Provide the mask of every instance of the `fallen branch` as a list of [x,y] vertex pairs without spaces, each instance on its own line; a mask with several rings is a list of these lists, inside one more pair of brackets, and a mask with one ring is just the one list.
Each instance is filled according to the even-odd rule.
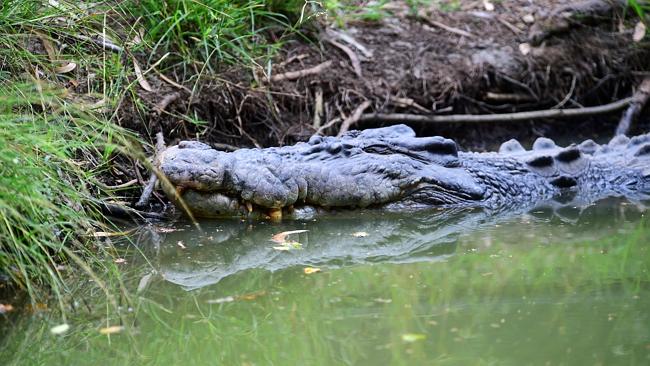
[[650,98],[650,77],[646,77],[641,83],[637,91],[633,94],[632,99],[628,108],[624,113],[616,129],[616,135],[622,135],[627,134],[631,125],[638,116]]
[[551,118],[564,118],[586,116],[603,114],[619,110],[627,106],[633,101],[633,97],[629,97],[612,103],[598,106],[580,108],[543,110],[511,113],[480,115],[465,114],[451,115],[419,115],[394,113],[390,114],[374,113],[361,115],[358,122],[373,122],[396,123],[401,122],[424,123],[475,123],[498,122],[509,122]]
[[337,137],[342,135],[349,130],[351,126],[359,121],[362,115],[363,111],[371,105],[371,101],[365,101],[357,107],[353,113],[349,117],[344,120],[337,135]]
[[278,74],[271,76],[270,81],[276,82],[286,80],[293,80],[301,78],[306,76],[318,74],[332,65],[332,61],[330,60],[325,62],[324,62],[311,68],[301,70],[297,71],[294,71]]
[[[135,205],[135,207],[140,208],[145,207],[148,203],[158,180],[157,175],[152,170],[149,181],[143,190],[141,197]],[[155,155],[153,160],[154,170],[157,165],[159,157],[165,149],[165,145],[164,138],[161,131],[156,134],[156,148]]]

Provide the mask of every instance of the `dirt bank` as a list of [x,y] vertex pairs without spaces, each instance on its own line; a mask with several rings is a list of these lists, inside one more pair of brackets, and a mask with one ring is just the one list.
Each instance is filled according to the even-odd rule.
[[[632,38],[637,18],[620,3],[600,1],[585,2],[504,0],[493,4],[480,1],[465,3],[454,9],[441,8],[440,4],[426,8],[411,9],[404,1],[394,1],[382,7],[383,17],[370,21],[354,20],[337,27],[324,15],[303,31],[303,37],[285,43],[273,63],[249,70],[231,69],[216,77],[209,77],[192,93],[161,81],[159,92],[141,94],[153,107],[167,96],[179,93],[160,116],[144,122],[153,129],[162,129],[168,138],[191,138],[199,131],[201,140],[238,146],[265,146],[291,143],[308,137],[329,122],[331,127],[320,132],[336,135],[342,122],[361,105],[364,113],[405,113],[422,115],[485,114],[546,109],[573,108],[609,103],[628,96],[650,68],[650,47],[647,41],[634,42]],[[582,138],[596,134],[611,135],[621,111],[612,114],[572,120],[478,124],[414,124],[421,134],[439,134],[458,139],[465,148],[485,148],[493,142],[515,137],[526,139],[542,135]],[[198,127],[172,114],[195,115],[207,122],[208,127]],[[367,118],[359,127],[383,124]],[[636,130],[647,127],[647,114]]]

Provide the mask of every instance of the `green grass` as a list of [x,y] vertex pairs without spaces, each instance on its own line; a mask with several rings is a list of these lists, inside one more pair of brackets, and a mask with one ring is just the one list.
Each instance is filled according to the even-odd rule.
[[[14,286],[27,292],[32,301],[45,301],[52,292],[59,301],[71,290],[66,279],[73,273],[87,277],[110,269],[112,260],[91,234],[106,227],[94,204],[97,199],[109,197],[112,193],[99,188],[98,174],[106,173],[117,152],[139,157],[137,137],[111,122],[113,108],[125,94],[128,73],[117,54],[103,52],[96,44],[83,40],[101,33],[116,36],[105,26],[105,18],[95,13],[99,8],[86,9],[74,2],[62,2],[56,7],[40,1],[5,1],[0,7],[0,128],[0,271],[11,278]],[[106,291],[104,279],[96,283]],[[78,85],[81,92],[73,92]],[[112,8],[102,7],[110,13]]]
[[91,234],[105,227],[94,207],[95,197],[106,196],[108,192],[100,192],[96,177],[105,167],[112,151],[126,145],[125,139],[129,134],[112,125],[65,105],[61,99],[60,90],[47,90],[41,84],[23,85],[14,84],[0,88],[0,268],[12,279],[14,284],[27,291],[34,300],[45,298],[50,288],[59,296],[67,291],[59,265],[72,255],[85,259],[89,262],[99,262],[105,253],[95,243]]
[[215,0],[206,1],[176,0],[161,1],[146,0],[137,2],[124,2],[123,6],[131,17],[138,20],[136,28],[146,29],[143,44],[149,55],[149,63],[155,62],[157,57],[168,53],[164,66],[180,71],[182,80],[192,79],[208,72],[213,75],[231,65],[263,65],[264,61],[273,56],[288,34],[295,34],[298,26],[311,16],[311,6],[304,1],[253,0],[243,1]]
[[[181,83],[198,83],[203,76],[215,77],[226,68],[233,66],[243,70],[265,64],[275,53],[286,37],[314,16],[315,3],[298,0],[199,1],[170,0],[166,1],[130,0],[91,3],[62,0],[55,2],[27,0],[8,0],[0,4],[0,178],[0,271],[11,277],[15,284],[28,292],[34,301],[43,299],[52,290],[60,298],[70,291],[65,273],[58,271],[59,265],[74,259],[74,267],[84,268],[90,277],[92,270],[109,271],[102,261],[111,263],[101,245],[88,234],[100,227],[101,216],[93,209],[92,201],[112,194],[98,188],[97,176],[101,173],[110,175],[112,161],[120,154],[143,160],[139,147],[148,136],[139,137],[117,126],[124,101],[131,102],[139,116],[126,116],[134,120],[147,120],[149,105],[138,96],[141,91],[134,69],[134,59],[149,79],[158,71],[172,75]],[[99,43],[103,38],[120,49],[107,51]],[[137,130],[150,132],[143,124]]]

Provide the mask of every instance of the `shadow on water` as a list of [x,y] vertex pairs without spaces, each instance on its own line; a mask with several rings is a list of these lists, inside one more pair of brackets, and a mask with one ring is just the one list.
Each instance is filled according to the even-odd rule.
[[[32,364],[271,365],[318,364],[418,365],[625,364],[648,364],[650,360],[650,236],[642,208],[625,201],[610,199],[584,207],[549,205],[518,212],[488,213],[480,210],[421,212],[401,215],[375,212],[344,212],[310,221],[254,222],[231,220],[203,222],[203,233],[184,223],[140,228],[134,245],[126,246],[125,286],[133,293],[122,332],[108,336],[100,334],[99,329],[120,321],[99,299],[90,298],[95,310],[70,316],[71,331],[58,337],[48,332],[61,318],[55,313],[18,316],[0,330],[5,331],[0,356],[10,364]],[[279,232],[307,230],[287,236],[289,250],[270,239]]]

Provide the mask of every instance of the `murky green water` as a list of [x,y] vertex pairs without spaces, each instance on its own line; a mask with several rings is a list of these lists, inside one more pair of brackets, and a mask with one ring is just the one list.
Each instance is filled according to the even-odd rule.
[[[0,364],[110,365],[390,365],[650,365],[650,232],[641,211],[633,204],[610,200],[585,208],[539,209],[532,212],[489,215],[479,211],[455,212],[437,211],[403,215],[348,213],[306,222],[254,223],[235,221],[204,222],[200,231],[188,224],[141,228],[136,236],[138,247],[124,246],[124,287],[135,295],[119,299],[121,313],[115,312],[99,289],[86,290],[75,312],[64,320],[58,311],[26,311],[0,321],[3,330]],[[293,230],[308,230],[287,236],[283,245],[270,240],[274,234]],[[51,335],[50,328],[65,321],[71,329],[62,335]],[[113,335],[101,335],[100,328],[121,324],[125,329]],[[306,274],[306,268],[319,268],[320,272]]]

